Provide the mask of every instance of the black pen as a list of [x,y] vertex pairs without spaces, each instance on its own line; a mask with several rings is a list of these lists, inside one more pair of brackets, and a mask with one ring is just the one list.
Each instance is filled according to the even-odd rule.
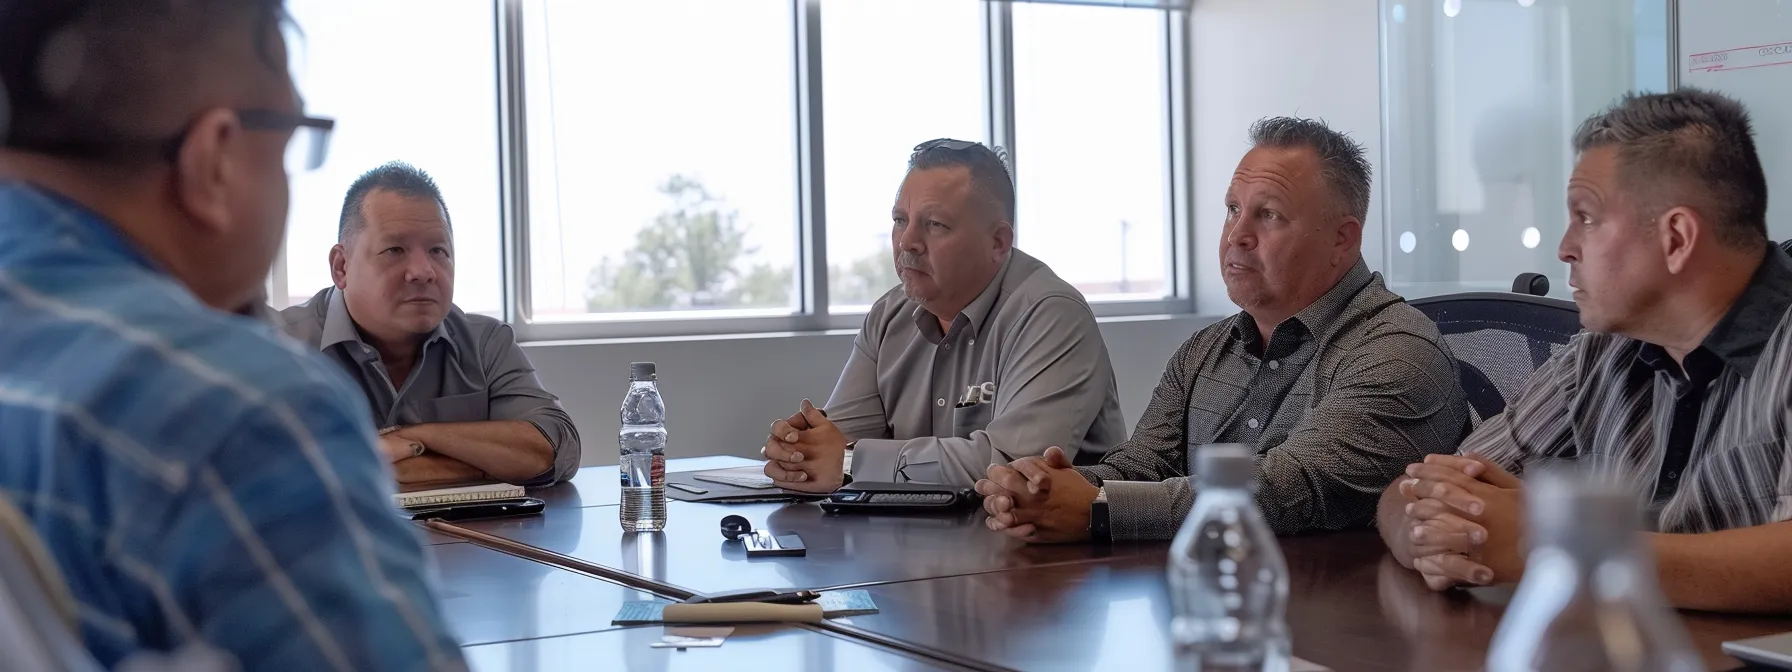
[[711,603],[748,603],[783,604],[802,604],[814,601],[820,597],[820,593],[816,591],[802,590],[781,593],[769,591],[746,591],[732,592],[703,596],[694,596],[682,602],[688,604]]
[[804,604],[812,602],[821,597],[819,592],[807,590],[800,590],[792,592],[778,594],[756,601],[769,604]]

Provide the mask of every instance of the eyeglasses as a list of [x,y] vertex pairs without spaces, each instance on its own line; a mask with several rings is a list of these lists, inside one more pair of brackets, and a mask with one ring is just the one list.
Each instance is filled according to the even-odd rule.
[[246,109],[236,111],[240,122],[246,129],[294,133],[287,147],[287,161],[289,168],[296,166],[306,171],[315,170],[321,167],[327,157],[330,140],[336,121],[326,118],[305,116],[269,110]]
[[[335,124],[335,120],[264,109],[239,109],[234,111],[244,129],[293,134],[286,148],[286,160],[289,171],[309,171],[319,169],[327,157],[329,143]],[[178,154],[187,137],[188,131],[184,130],[164,144],[164,153],[166,160],[173,161]]]

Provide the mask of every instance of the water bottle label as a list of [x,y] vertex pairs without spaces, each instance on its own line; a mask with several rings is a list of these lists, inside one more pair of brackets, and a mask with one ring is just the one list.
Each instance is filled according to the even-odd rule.
[[645,488],[663,486],[665,482],[665,457],[657,454],[643,455],[622,455],[619,467],[621,488]]

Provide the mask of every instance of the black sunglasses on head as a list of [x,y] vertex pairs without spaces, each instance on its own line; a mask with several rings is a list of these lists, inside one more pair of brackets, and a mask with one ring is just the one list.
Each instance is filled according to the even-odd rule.
[[993,157],[1012,183],[1012,169],[1009,163],[1010,159],[1008,155],[998,148],[992,147],[979,142],[961,140],[946,138],[940,138],[921,143],[915,146],[910,158],[911,165],[925,152],[936,149],[956,152],[961,151],[971,151],[975,152],[979,150],[988,156]]
[[929,140],[914,146],[914,152],[920,154],[931,149],[942,149],[949,152],[961,152],[967,149],[980,149],[987,152],[995,152],[983,143],[966,140],[952,140],[952,138],[939,138],[939,140]]
[[983,146],[980,142],[967,141],[945,138],[941,138],[921,143],[914,147],[914,152],[918,153],[937,148],[941,148],[951,151],[960,151]]

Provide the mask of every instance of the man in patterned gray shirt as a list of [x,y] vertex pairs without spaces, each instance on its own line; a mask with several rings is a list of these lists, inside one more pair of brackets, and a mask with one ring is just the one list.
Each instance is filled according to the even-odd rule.
[[1421,572],[1432,588],[1517,581],[1523,572],[1523,474],[1529,466],[1562,463],[1559,467],[1617,479],[1636,493],[1653,533],[1647,535],[1665,594],[1676,607],[1714,611],[1787,612],[1792,605],[1792,435],[1792,328],[1792,260],[1766,240],[1767,185],[1744,108],[1732,99],[1693,88],[1666,94],[1629,96],[1583,124],[1574,139],[1579,161],[1566,187],[1570,221],[1559,248],[1586,331],[1540,368],[1506,410],[1477,427],[1456,456],[1431,456],[1386,490],[1380,512],[1382,534],[1396,558]]
[[1190,447],[1214,442],[1254,445],[1258,456],[1257,503],[1279,534],[1370,524],[1381,488],[1408,463],[1456,445],[1467,426],[1467,410],[1453,361],[1434,323],[1387,289],[1361,258],[1360,242],[1370,194],[1370,167],[1359,144],[1317,121],[1291,118],[1261,120],[1251,128],[1252,149],[1242,159],[1228,188],[1220,257],[1228,295],[1244,311],[1199,331],[1173,356],[1131,440],[1111,450],[1100,465],[1072,469],[1061,449],[988,469],[988,479],[979,482],[991,528],[1033,542],[1170,538],[1184,519],[1196,493],[1186,474]]

